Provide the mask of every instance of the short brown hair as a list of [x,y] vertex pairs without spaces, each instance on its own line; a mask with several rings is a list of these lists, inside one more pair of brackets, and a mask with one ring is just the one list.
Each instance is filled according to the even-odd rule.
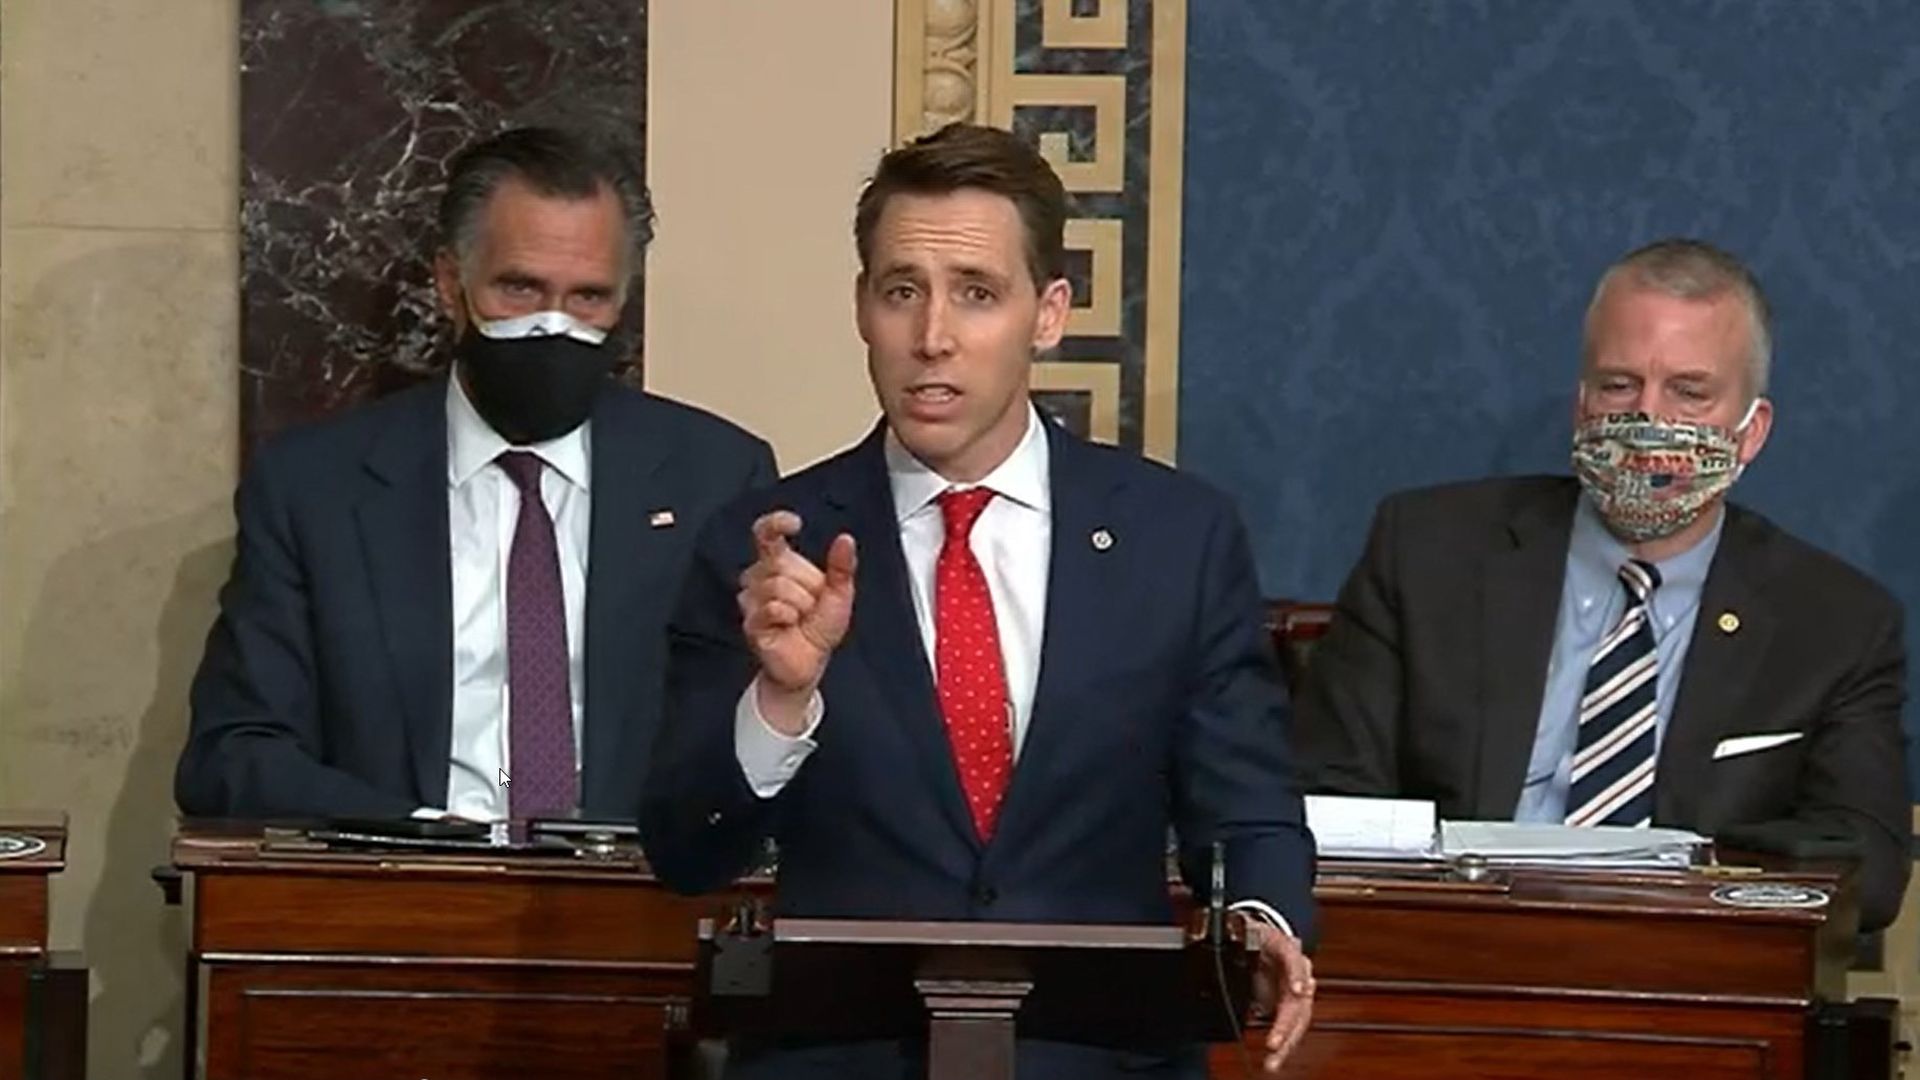
[[1006,197],[1014,203],[1024,227],[1026,260],[1037,289],[1066,276],[1064,230],[1068,209],[1064,186],[1048,162],[1022,138],[1005,130],[968,123],[953,123],[885,154],[857,204],[853,230],[863,273],[868,272],[875,229],[888,200],[896,194],[939,195],[972,188]]

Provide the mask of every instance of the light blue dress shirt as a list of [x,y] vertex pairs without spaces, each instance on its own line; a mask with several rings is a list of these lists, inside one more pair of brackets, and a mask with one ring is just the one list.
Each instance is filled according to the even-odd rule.
[[[1572,526],[1563,585],[1540,718],[1515,819],[1524,822],[1561,822],[1565,818],[1573,755],[1577,745],[1579,708],[1592,655],[1603,637],[1619,622],[1628,598],[1617,571],[1632,555],[1606,528],[1587,497],[1579,498]],[[1655,563],[1662,578],[1650,601],[1657,656],[1657,741],[1663,739],[1677,693],[1706,578],[1724,526],[1724,511],[1710,533],[1697,545],[1676,557]]]

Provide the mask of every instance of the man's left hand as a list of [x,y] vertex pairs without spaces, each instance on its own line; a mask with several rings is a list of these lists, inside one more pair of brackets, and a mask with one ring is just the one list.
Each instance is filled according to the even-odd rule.
[[1260,953],[1254,984],[1256,1003],[1262,1011],[1272,1010],[1274,1018],[1267,1039],[1263,1070],[1265,1075],[1276,1076],[1305,1034],[1310,1023],[1315,987],[1311,960],[1305,955],[1298,939],[1271,925],[1250,919],[1248,926]]

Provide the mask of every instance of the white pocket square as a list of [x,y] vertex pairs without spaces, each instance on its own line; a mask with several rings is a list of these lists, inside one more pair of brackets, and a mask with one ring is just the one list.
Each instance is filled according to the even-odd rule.
[[1719,760],[1773,748],[1804,738],[1805,732],[1795,731],[1791,732],[1738,736],[1722,740],[1714,748],[1711,759]]

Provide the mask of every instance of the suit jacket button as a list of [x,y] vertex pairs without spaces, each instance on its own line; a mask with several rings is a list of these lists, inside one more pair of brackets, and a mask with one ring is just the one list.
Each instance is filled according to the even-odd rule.
[[723,821],[723,813],[717,809],[709,813],[707,817],[707,823],[711,826],[717,826]]
[[992,906],[997,900],[997,890],[990,886],[981,886],[976,889],[975,900],[981,906]]

